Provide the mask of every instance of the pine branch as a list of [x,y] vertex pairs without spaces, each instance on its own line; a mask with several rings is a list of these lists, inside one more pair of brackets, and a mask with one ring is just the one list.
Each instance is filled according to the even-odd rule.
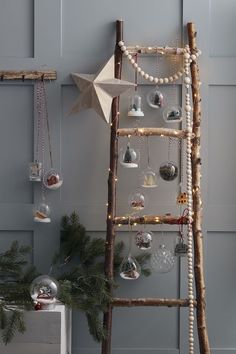
[[9,320],[8,320],[6,325],[2,332],[2,339],[5,344],[8,344],[12,339],[17,331],[21,333],[22,333],[26,330],[23,318],[23,312],[17,309],[12,309],[10,310],[9,311]]

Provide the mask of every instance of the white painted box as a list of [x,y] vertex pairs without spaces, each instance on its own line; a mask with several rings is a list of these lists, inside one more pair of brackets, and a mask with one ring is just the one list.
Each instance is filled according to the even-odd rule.
[[61,304],[57,304],[54,309],[49,310],[31,311],[25,313],[26,332],[22,334],[17,334],[9,345],[0,344],[0,353],[3,354],[71,354],[71,327],[72,317],[71,310]]

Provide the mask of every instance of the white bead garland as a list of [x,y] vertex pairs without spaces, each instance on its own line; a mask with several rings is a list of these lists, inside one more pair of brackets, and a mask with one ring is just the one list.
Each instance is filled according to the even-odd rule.
[[[184,83],[188,85],[192,82],[191,81],[190,77],[186,76],[189,74],[189,64],[192,60],[196,60],[197,57],[201,54],[201,50],[196,50],[196,53],[191,55],[190,50],[188,45],[185,46],[184,51],[184,63],[183,68],[181,68],[178,72],[171,75],[172,76],[162,78],[154,77],[151,75],[147,73],[139,66],[135,63],[135,61],[132,56],[127,49],[127,48],[122,40],[118,44],[121,50],[128,59],[135,70],[145,79],[156,84],[169,84],[167,83],[176,81],[185,73],[186,77],[184,79],[188,81]],[[139,46],[134,47],[138,50]]]

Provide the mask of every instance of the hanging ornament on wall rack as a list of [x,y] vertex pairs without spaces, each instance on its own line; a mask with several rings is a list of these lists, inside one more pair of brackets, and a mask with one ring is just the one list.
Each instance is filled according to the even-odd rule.
[[158,179],[157,175],[152,169],[150,165],[150,150],[149,139],[148,135],[146,139],[147,153],[147,168],[141,173],[140,182],[141,186],[145,188],[154,188],[158,186]]
[[130,138],[128,138],[128,141],[126,146],[125,149],[120,149],[119,159],[121,166],[125,167],[126,168],[138,168],[138,164],[140,155],[139,156],[139,151],[134,149],[131,147]]
[[150,258],[150,263],[152,270],[158,273],[165,273],[170,272],[173,268],[175,264],[175,258],[172,251],[167,247],[164,241],[164,234],[162,230],[161,238],[161,242],[158,246],[158,242],[156,239],[156,249],[152,254]]
[[139,211],[144,210],[147,204],[147,197],[142,193],[138,191],[136,192],[131,194],[129,198],[129,205],[131,209],[135,212]]
[[176,257],[183,257],[187,256],[188,249],[188,245],[185,243],[184,238],[183,226],[182,220],[183,218],[188,216],[188,211],[186,208],[183,212],[181,217],[179,221],[179,229],[178,234],[176,238],[175,244],[174,253]]
[[[148,92],[147,97],[147,102],[150,107],[155,109],[159,109],[164,107],[166,99],[165,100],[165,96],[162,91],[161,92],[158,85],[156,85],[153,89]],[[157,53],[156,60],[156,69],[158,75],[159,69],[159,61],[160,59],[158,54]]]
[[[129,96],[128,116],[129,117],[135,117],[138,119],[144,116],[144,112],[142,110],[142,98],[138,93],[137,73],[137,72],[136,70],[134,74],[135,76],[135,91],[133,95]],[[138,55],[139,54],[135,54],[134,59],[133,59],[137,65]]]
[[150,250],[152,246],[153,235],[152,232],[144,230],[143,231],[141,230],[142,231],[138,231],[135,236],[135,244],[138,248],[138,249],[143,251],[148,250]]
[[170,153],[172,141],[172,138],[169,138],[168,145],[168,161],[165,162],[160,165],[159,172],[162,179],[166,181],[172,181],[176,179],[178,175],[178,168],[175,162],[171,161],[170,160]]
[[132,227],[129,223],[129,246],[128,255],[124,257],[121,263],[120,268],[120,277],[125,280],[136,280],[140,277],[141,273],[141,267],[140,265],[135,258],[135,257],[132,256],[132,241],[133,235],[132,231]]

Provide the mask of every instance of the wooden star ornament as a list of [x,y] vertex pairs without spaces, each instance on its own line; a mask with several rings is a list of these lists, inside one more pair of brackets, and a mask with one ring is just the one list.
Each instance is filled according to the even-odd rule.
[[114,97],[118,96],[129,89],[135,86],[135,84],[127,81],[121,80],[114,78],[114,54],[101,70],[96,75],[75,73],[71,74],[71,75],[75,83],[81,92],[78,98],[75,102],[72,108],[70,113],[75,113],[80,111],[84,109],[93,108],[97,112],[99,116],[105,120],[108,124],[110,120],[111,107],[112,101]]

